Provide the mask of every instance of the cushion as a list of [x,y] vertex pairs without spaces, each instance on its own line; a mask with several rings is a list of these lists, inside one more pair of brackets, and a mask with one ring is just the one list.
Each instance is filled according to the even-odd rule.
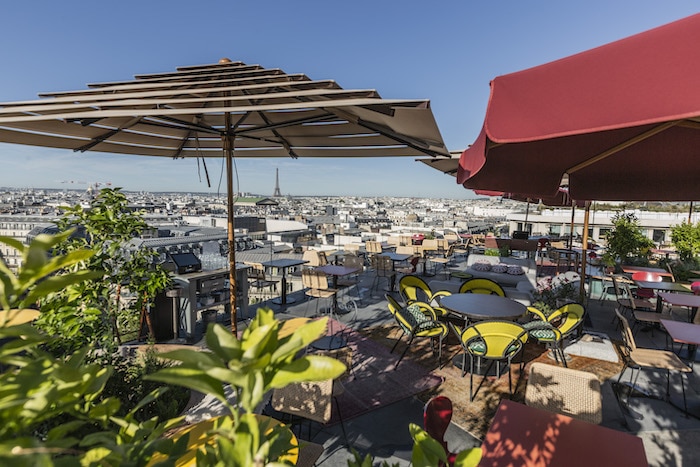
[[[440,323],[434,321],[423,313],[418,305],[412,304],[398,311],[407,322],[408,322],[415,333],[430,329],[441,327]],[[405,329],[406,332],[410,333],[410,329]]]
[[515,265],[508,265],[507,268],[507,273],[513,275],[521,275],[525,274],[525,272],[522,267]]
[[477,262],[471,265],[472,268],[477,271],[486,272],[491,270],[492,266],[490,263],[486,262]]
[[508,269],[508,265],[506,264],[501,263],[494,265],[491,267],[491,271],[495,273],[507,273]]

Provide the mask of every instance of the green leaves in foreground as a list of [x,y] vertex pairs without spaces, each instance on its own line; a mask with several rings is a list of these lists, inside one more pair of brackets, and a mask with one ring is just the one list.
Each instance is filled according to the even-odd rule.
[[328,318],[311,321],[297,329],[293,334],[280,339],[279,332],[282,323],[274,318],[273,310],[260,310],[239,341],[222,325],[211,324],[205,335],[208,351],[178,350],[161,355],[165,358],[181,362],[181,364],[161,370],[147,379],[183,386],[213,395],[233,412],[233,408],[224,395],[224,385],[231,385],[236,391],[238,407],[251,413],[263,399],[264,394],[271,389],[280,388],[295,382],[318,381],[336,378],[345,371],[345,365],[333,358],[315,355],[296,356],[315,340],[325,333]]

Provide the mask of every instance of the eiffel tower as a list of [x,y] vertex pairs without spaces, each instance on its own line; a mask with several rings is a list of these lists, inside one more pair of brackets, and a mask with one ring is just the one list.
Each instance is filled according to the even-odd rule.
[[276,180],[275,187],[273,195],[273,197],[280,197],[282,196],[281,193],[279,186],[279,170],[277,167],[276,172]]

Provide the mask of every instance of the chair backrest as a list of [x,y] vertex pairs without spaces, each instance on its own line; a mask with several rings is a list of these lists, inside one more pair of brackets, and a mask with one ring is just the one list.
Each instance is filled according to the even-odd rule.
[[[520,325],[511,321],[492,320],[478,322],[466,328],[462,333],[461,338],[461,342],[464,348],[483,357],[490,358],[504,358],[510,355],[517,353],[527,341],[528,337],[527,331]],[[484,345],[476,347],[471,345],[473,341],[478,341]]]
[[663,278],[662,276],[658,274],[653,272],[641,271],[637,271],[632,274],[632,279],[636,281],[655,282],[662,282]]
[[307,250],[302,254],[302,259],[309,262],[304,265],[313,267],[317,266],[321,266],[319,256],[319,252],[315,250]]
[[430,436],[441,444],[448,455],[450,454],[445,436],[446,431],[450,424],[453,411],[452,402],[447,396],[435,396],[425,404],[423,416],[424,422],[424,429]]
[[385,276],[394,274],[393,262],[391,258],[387,256],[381,255],[377,255],[373,258],[375,258],[375,269],[377,274],[381,276]]
[[628,302],[630,303],[625,303],[625,305],[629,307],[633,312],[637,309],[636,302],[633,295],[629,284],[627,283],[623,283],[622,282],[621,287],[624,291],[624,292],[629,299]]
[[561,321],[557,327],[563,336],[574,332],[578,327],[582,326],[586,309],[581,304],[575,303],[568,303],[556,310],[548,317],[547,321],[551,323],[561,320]]
[[600,382],[595,374],[534,361],[530,367],[525,396],[526,405],[573,417],[590,423],[599,424],[602,420],[602,402]]
[[344,250],[350,252],[358,252],[361,247],[361,245],[360,244],[348,243],[350,244],[345,244],[343,247]]
[[318,262],[320,266],[324,266],[328,264],[326,253],[322,251],[317,251],[318,258]]
[[399,292],[403,299],[408,303],[415,301],[431,302],[432,298],[432,292],[428,284],[420,277],[413,275],[404,275],[399,281]]
[[436,239],[424,239],[422,243],[423,251],[437,251],[439,248],[438,240]]
[[324,424],[331,420],[331,415],[333,380],[330,379],[318,382],[312,382],[292,383],[282,388],[274,389],[271,400],[271,404],[274,409],[280,412],[298,416]]
[[489,279],[483,278],[473,278],[463,282],[459,289],[459,293],[474,293],[498,295],[498,296],[505,297],[505,292],[499,284]]
[[354,255],[345,255],[343,265],[350,268],[356,268],[358,273],[362,272],[364,265],[362,258]]
[[632,351],[636,350],[637,348],[635,339],[628,321],[620,312],[616,307],[615,312],[621,324],[622,328],[622,335],[623,341],[628,349]]
[[396,249],[396,253],[399,254],[408,254],[412,255],[414,254],[414,250],[413,246],[409,245],[405,245],[403,246],[397,246]]
[[307,288],[319,290],[325,290],[329,288],[327,275],[321,271],[311,269],[307,269],[302,271],[302,285]]
[[532,319],[540,321],[547,322],[547,318],[542,311],[534,307],[528,305],[527,310],[528,314],[531,315]]
[[618,300],[624,297],[626,292],[623,288],[622,285],[625,278],[622,276],[614,274],[611,274],[611,278],[615,292],[616,297]]
[[381,253],[382,251],[381,243],[377,241],[366,241],[365,244],[365,248],[368,253]]

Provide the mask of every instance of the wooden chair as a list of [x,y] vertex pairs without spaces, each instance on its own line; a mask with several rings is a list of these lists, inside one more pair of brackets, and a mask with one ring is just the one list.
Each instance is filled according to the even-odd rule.
[[[336,295],[337,290],[330,287],[329,288],[327,275],[321,271],[311,269],[302,271],[302,284],[305,288],[305,295],[310,298],[316,298],[316,315],[318,312],[320,299],[331,299]],[[332,305],[329,309],[332,315]]]
[[[636,386],[639,373],[643,370],[662,371],[666,372],[666,398],[670,398],[670,372],[678,373],[680,377],[683,396],[685,414],[687,414],[687,405],[684,386],[683,375],[691,373],[692,369],[687,365],[674,353],[669,351],[637,347],[633,333],[626,318],[616,309],[615,311],[622,327],[622,336],[625,348],[624,365],[617,382],[618,387],[625,371],[631,367],[630,381],[632,387]],[[626,405],[629,403],[629,392],[628,394]],[[635,378],[634,374],[634,370],[638,370]]]
[[602,420],[602,402],[600,382],[595,374],[561,367],[538,362],[534,362],[530,367],[525,396],[526,405],[565,415],[594,424],[600,424]]

